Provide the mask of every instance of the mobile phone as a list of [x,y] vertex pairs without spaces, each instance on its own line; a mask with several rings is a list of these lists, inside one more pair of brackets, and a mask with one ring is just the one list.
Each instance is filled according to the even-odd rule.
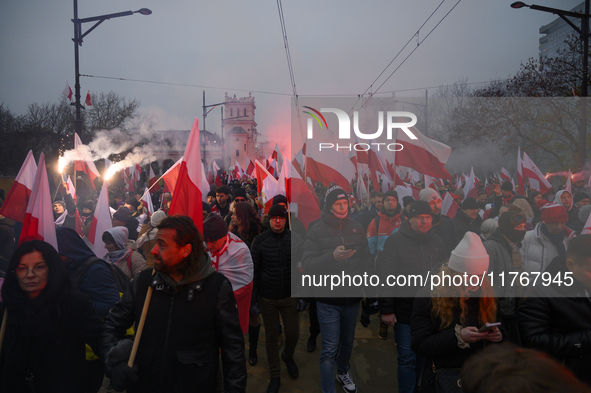
[[354,249],[356,244],[354,243],[349,243],[344,245],[346,251],[347,250],[352,250]]
[[501,322],[498,322],[494,323],[487,323],[477,331],[480,333],[484,333],[492,330],[496,327],[500,327],[502,324]]

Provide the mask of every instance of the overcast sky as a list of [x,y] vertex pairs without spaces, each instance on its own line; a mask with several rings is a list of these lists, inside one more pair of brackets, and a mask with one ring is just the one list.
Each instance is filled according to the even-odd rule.
[[[225,92],[242,98],[251,91],[256,99],[256,119],[261,137],[284,146],[289,143],[291,85],[276,1],[114,0],[79,0],[78,9],[81,18],[147,7],[154,12],[149,16],[135,15],[106,21],[86,37],[80,51],[80,74],[128,79],[120,80],[91,77],[81,77],[82,100],[89,89],[93,93],[113,91],[127,98],[141,100],[141,111],[155,117],[159,129],[189,129],[195,116],[201,121],[202,91],[206,90],[206,104],[222,102]],[[440,4],[442,0],[332,1],[283,0],[283,10],[298,95],[362,94]],[[460,78],[468,78],[468,82],[479,82],[505,78],[519,70],[520,63],[538,55],[539,27],[556,19],[554,15],[528,9],[513,10],[506,0],[462,0],[382,87],[379,92],[396,92],[397,97],[424,96],[426,87],[434,95],[437,86],[454,83]],[[17,114],[24,114],[30,103],[58,102],[67,80],[74,90],[73,0],[1,0],[0,6],[0,102]],[[419,32],[418,39],[423,40],[454,6],[458,0],[446,0]],[[416,46],[416,38],[376,83],[373,92]],[[571,10],[580,0],[541,0],[536,4]],[[219,131],[220,112],[217,107],[207,118],[207,130]],[[85,23],[83,31],[93,26]]]

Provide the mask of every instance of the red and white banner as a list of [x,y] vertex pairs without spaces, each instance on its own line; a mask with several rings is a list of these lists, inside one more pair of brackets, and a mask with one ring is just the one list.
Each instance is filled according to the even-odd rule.
[[303,180],[298,172],[293,167],[289,169],[285,169],[287,182],[287,196],[290,203],[290,210],[295,210],[297,205],[297,216],[307,229],[310,223],[320,218],[321,213],[320,208],[320,202],[317,195],[311,185]]
[[272,154],[272,159],[274,159],[276,160],[278,164],[277,165],[278,168],[283,168],[283,165],[284,161],[281,153],[277,143],[276,144],[275,148]]
[[162,178],[165,184],[163,192],[169,192],[174,195],[174,191],[180,170],[180,164],[182,160],[182,157],[174,164],[163,174]]
[[66,80],[66,85],[62,93],[65,96],[71,101],[72,99],[73,93],[70,87],[68,82]]
[[466,181],[463,189],[464,195],[464,200],[468,197],[472,197],[477,200],[477,192],[475,178],[474,172],[472,166],[470,174],[466,179]]
[[41,153],[32,191],[22,228],[19,241],[19,245],[26,241],[35,240],[41,240],[51,244],[57,251],[58,247],[53,214],[52,202],[50,193],[44,154]]
[[85,101],[85,104],[88,106],[92,106],[91,97],[90,95],[90,91],[88,91]]
[[32,151],[29,151],[25,160],[18,173],[16,178],[9,191],[4,202],[0,208],[0,214],[6,217],[22,223],[25,218],[28,202],[29,202],[33,187],[37,170],[37,166],[34,159]]
[[525,195],[525,183],[523,175],[523,165],[521,155],[520,146],[518,149],[517,176],[517,180],[518,186],[517,194],[523,196]]
[[351,188],[350,184],[351,180],[355,178],[355,167],[347,155],[341,153],[333,149],[327,148],[320,151],[320,142],[314,139],[308,139],[306,150],[307,155],[306,164],[306,175],[312,179],[321,182],[324,186],[328,187],[331,182],[334,182],[341,187],[347,192],[351,192]]
[[534,185],[531,180],[535,180],[538,184],[535,188],[539,190],[543,194],[545,194],[553,187],[525,152],[523,154],[523,165],[522,169],[524,178],[529,178],[531,188],[534,188]]
[[266,169],[258,160],[255,160],[255,170],[257,181],[257,190],[259,197],[258,203],[259,209],[263,209],[267,213],[271,205],[271,201],[276,194],[277,196],[278,182]]
[[76,190],[71,179],[69,175],[68,174],[67,182],[66,180],[67,191],[72,197],[75,203],[77,203],[77,199]]
[[107,251],[104,246],[104,242],[102,240],[102,236],[105,231],[112,228],[112,219],[109,205],[108,192],[108,185],[104,182],[98,199],[90,227],[87,237],[92,246],[91,248],[98,258],[103,258]]
[[506,170],[503,166],[500,173],[500,176],[503,181],[511,181],[511,176],[507,169]]
[[202,200],[202,167],[199,136],[198,119],[195,118],[183,158],[180,165],[180,170],[175,187],[168,215],[183,215],[191,217],[199,230],[202,234],[203,228],[203,205],[197,201]]
[[152,194],[157,191],[161,189],[159,182],[158,182],[153,170],[152,166],[150,164],[150,169],[148,185],[149,185],[150,193]]
[[458,204],[455,201],[450,192],[446,192],[443,199],[441,209],[441,214],[446,216],[449,218],[454,218],[459,208]]
[[250,159],[247,154],[246,158],[246,162],[245,164],[246,168],[245,172],[248,177],[252,177],[253,171],[254,173],[255,166],[251,159]]
[[141,199],[141,202],[142,200],[144,207],[148,210],[150,217],[153,213],[154,215],[154,207],[152,201],[150,192],[145,192]]
[[[94,183],[94,179],[101,176],[100,175],[93,161],[81,160],[75,160],[75,171],[81,171],[88,175],[91,185],[96,192],[96,187]],[[75,133],[75,151],[86,153],[89,149],[84,145],[83,145],[77,133]]]

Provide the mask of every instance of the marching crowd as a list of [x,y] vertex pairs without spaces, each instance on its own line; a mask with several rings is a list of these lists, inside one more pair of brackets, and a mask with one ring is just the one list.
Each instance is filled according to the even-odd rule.
[[[589,191],[582,187],[542,194],[530,189],[526,196],[517,196],[511,183],[490,183],[473,198],[447,185],[421,189],[417,197],[399,198],[397,191],[373,192],[363,201],[336,185],[315,187],[321,204],[321,218],[305,226],[291,210],[286,195],[276,195],[268,207],[258,203],[256,180],[234,180],[218,187],[212,185],[203,206],[202,232],[190,217],[167,215],[172,196],[156,193],[152,199],[160,209],[150,215],[137,194],[111,190],[112,228],[101,234],[107,252],[103,258],[96,257],[83,234],[94,230],[91,224],[97,196],[79,199],[78,207],[66,191],[53,204],[58,249],[35,238],[20,242],[15,222],[0,216],[0,273],[2,280],[0,311],[3,319],[0,335],[0,392],[98,392],[106,375],[110,380],[109,391],[148,392],[246,392],[248,366],[257,364],[261,323],[264,327],[269,376],[268,393],[280,391],[282,362],[290,378],[299,378],[295,349],[300,337],[300,314],[308,309],[309,331],[304,334],[308,352],[314,352],[320,335],[320,380],[313,390],[356,392],[357,388],[349,369],[358,319],[366,328],[375,313],[380,324],[379,338],[385,339],[392,327],[396,345],[398,392],[538,392],[591,391],[591,268],[591,236],[583,231],[591,211]],[[298,296],[299,290],[291,285],[303,274],[341,274],[376,273],[379,277],[425,275],[453,276],[482,275],[477,285],[444,284],[433,288],[410,288],[402,295],[388,287],[347,287],[347,296]],[[447,191],[458,201],[454,218],[442,214],[442,197]],[[519,278],[547,274],[534,285]]]

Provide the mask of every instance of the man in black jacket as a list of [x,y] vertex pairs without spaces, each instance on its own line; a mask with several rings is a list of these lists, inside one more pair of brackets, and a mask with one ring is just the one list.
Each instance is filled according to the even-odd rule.
[[566,256],[555,257],[544,273],[548,273],[551,278],[549,282],[541,277],[519,309],[519,326],[523,345],[544,351],[553,356],[571,369],[578,378],[587,383],[591,383],[591,318],[591,235],[581,235],[570,240]]
[[442,239],[446,247],[446,254],[448,258],[454,249],[460,241],[462,239],[457,237],[457,233],[454,224],[450,218],[441,214],[442,199],[441,198],[440,193],[429,187],[428,187],[421,190],[419,194],[419,199],[428,202],[431,208],[433,216],[432,226],[434,233]]
[[480,228],[483,220],[478,213],[479,209],[478,202],[472,197],[468,197],[461,203],[461,209],[457,211],[456,216],[452,220],[455,227],[458,239],[462,239],[467,231],[473,232],[479,235],[480,233]]
[[253,298],[258,298],[261,313],[265,327],[266,337],[265,342],[270,374],[270,383],[266,392],[271,393],[278,392],[280,385],[280,361],[278,339],[280,335],[280,313],[285,329],[285,346],[280,358],[286,363],[288,374],[294,379],[298,377],[299,371],[293,357],[299,337],[299,315],[297,309],[298,298],[291,297],[292,261],[292,250],[296,251],[299,246],[300,240],[299,236],[286,228],[288,213],[284,206],[276,203],[269,211],[269,223],[270,229],[254,238],[251,250],[254,266],[254,277]]
[[[347,193],[340,186],[333,186],[327,192],[321,218],[309,226],[304,247],[303,266],[305,275],[323,276],[330,275],[342,277],[342,275],[359,276],[369,271],[369,248],[363,227],[357,222],[350,219]],[[349,373],[349,362],[352,352],[359,306],[363,293],[362,287],[343,283],[332,290],[330,286],[316,288],[317,312],[322,338],[322,348],[320,360],[321,386],[323,393],[335,392],[335,379],[334,375],[335,363],[337,368],[337,379],[342,385],[346,393],[356,393],[356,387]],[[335,294],[342,297],[336,298]]]
[[[117,391],[138,392],[181,392],[198,390],[202,392],[215,393],[217,388],[219,356],[221,351],[225,392],[246,392],[246,372],[243,334],[240,326],[236,303],[230,281],[212,268],[209,256],[204,252],[202,238],[191,218],[184,216],[166,217],[158,226],[157,242],[152,251],[156,273],[148,269],[139,273],[127,288],[120,302],[116,304],[104,321],[104,331],[101,346],[111,384]],[[134,366],[130,368],[127,364],[131,350],[132,341],[124,338],[126,330],[140,320],[145,300],[149,292],[153,290]]]
[[405,286],[398,280],[398,287],[378,286],[378,299],[382,322],[394,327],[398,356],[398,391],[402,393],[413,393],[419,376],[416,354],[411,350],[411,332],[410,325],[415,295],[420,288],[416,285],[410,284],[410,277],[419,275],[425,279],[428,272],[435,273],[439,265],[443,263],[447,255],[445,244],[434,232],[432,228],[432,211],[428,202],[419,200],[412,203],[408,213],[409,219],[401,224],[399,231],[390,236],[385,242],[383,252],[379,254],[376,264],[376,270],[380,278],[380,283],[386,283],[387,277],[397,277],[408,280]]

